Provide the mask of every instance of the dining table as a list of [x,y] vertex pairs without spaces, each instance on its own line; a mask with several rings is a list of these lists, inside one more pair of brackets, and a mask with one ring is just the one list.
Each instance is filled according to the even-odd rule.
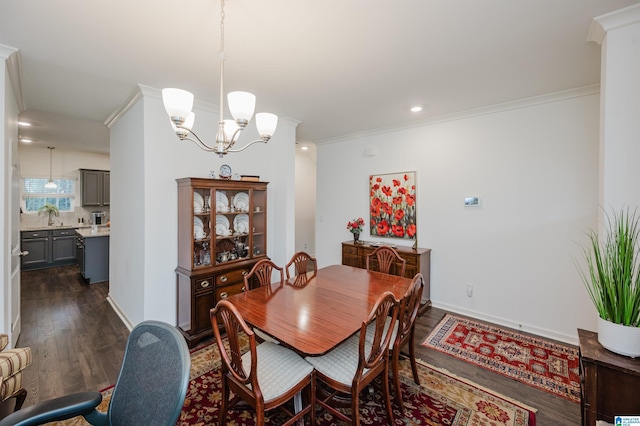
[[411,279],[344,265],[331,265],[320,269],[283,280],[279,280],[229,297],[228,300],[232,302],[249,325],[261,330],[302,355],[317,356],[326,353],[360,330],[363,321],[367,318],[380,295],[386,291],[391,291],[397,300],[401,300],[411,285]]

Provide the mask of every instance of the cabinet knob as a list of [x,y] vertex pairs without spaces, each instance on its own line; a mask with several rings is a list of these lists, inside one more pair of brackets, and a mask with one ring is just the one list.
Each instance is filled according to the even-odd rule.
[[223,299],[224,299],[228,298],[228,294],[227,292],[223,292],[220,294],[220,298]]
[[241,274],[243,275],[241,276],[245,276],[249,273],[248,272],[247,270],[243,270]]
[[208,280],[206,280],[201,282],[201,287],[203,288],[207,288],[210,284]]
[[20,257],[23,257],[29,254],[29,251],[20,251],[19,254]]
[[223,283],[227,282],[228,280],[228,278],[227,277],[223,275],[223,276],[220,277],[220,281]]

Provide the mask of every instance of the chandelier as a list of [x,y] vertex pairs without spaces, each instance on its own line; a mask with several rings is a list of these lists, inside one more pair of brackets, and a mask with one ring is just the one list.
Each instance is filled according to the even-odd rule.
[[270,113],[256,113],[256,125],[260,138],[251,142],[240,148],[233,149],[241,131],[247,126],[254,113],[256,97],[252,93],[237,91],[228,93],[228,100],[229,108],[234,120],[223,120],[224,104],[224,63],[225,59],[224,46],[224,0],[221,1],[220,25],[221,29],[219,58],[220,66],[220,103],[218,128],[213,146],[206,143],[192,130],[196,115],[192,112],[194,98],[193,94],[185,90],[173,88],[166,88],[162,90],[162,98],[165,109],[170,118],[172,127],[180,140],[189,140],[193,142],[205,151],[217,153],[221,158],[229,152],[239,152],[258,142],[267,143],[275,131],[277,126],[278,117]]
[[52,153],[55,148],[56,147],[47,147],[50,151],[50,174],[49,181],[45,184],[45,188],[50,189],[55,189],[57,188],[57,184],[53,181],[52,176]]

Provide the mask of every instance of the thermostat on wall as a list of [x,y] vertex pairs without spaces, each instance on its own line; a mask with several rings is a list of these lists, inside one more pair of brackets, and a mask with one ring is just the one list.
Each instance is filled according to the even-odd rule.
[[465,197],[464,200],[464,205],[467,206],[479,206],[480,202],[479,197]]

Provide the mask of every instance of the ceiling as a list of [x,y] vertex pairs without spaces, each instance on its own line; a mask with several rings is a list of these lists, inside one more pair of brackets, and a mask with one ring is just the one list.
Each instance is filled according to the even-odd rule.
[[[225,8],[225,91],[246,90],[257,95],[256,111],[266,111],[299,120],[298,142],[322,143],[371,130],[402,126],[472,109],[600,83],[600,46],[586,40],[592,18],[639,2],[630,0],[227,0]],[[20,50],[22,76],[22,93],[26,110],[20,116],[35,123],[31,128],[21,130],[22,135],[35,138],[35,145],[108,153],[108,131],[104,123],[129,98],[139,84],[157,88],[178,87],[192,91],[198,100],[218,104],[220,0],[0,0],[0,43]],[[425,108],[419,113],[410,113],[409,108],[417,103]],[[216,124],[196,122],[195,129]]]

